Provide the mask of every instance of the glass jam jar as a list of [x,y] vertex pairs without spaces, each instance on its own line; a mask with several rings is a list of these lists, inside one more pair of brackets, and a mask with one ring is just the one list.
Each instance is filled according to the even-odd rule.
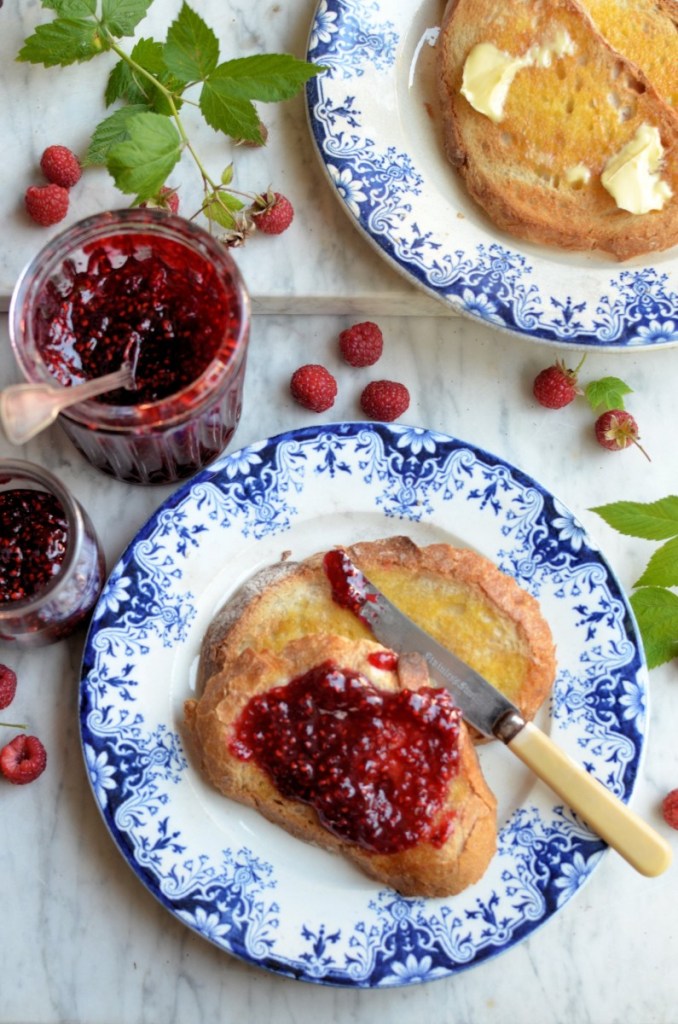
[[216,458],[230,440],[240,417],[250,319],[249,299],[242,278],[227,248],[197,225],[161,210],[135,209],[102,213],[79,222],[50,241],[23,272],[15,288],[10,307],[10,338],[18,362],[27,380],[71,386],[115,370],[127,360],[135,365],[135,385],[69,407],[57,418],[68,436],[92,465],[122,480],[146,484],[172,482],[189,476]]
[[20,647],[35,647],[47,645],[68,636],[91,611],[102,589],[106,570],[104,556],[91,522],[85,511],[54,475],[42,468],[24,461],[0,460],[0,642],[11,642]]

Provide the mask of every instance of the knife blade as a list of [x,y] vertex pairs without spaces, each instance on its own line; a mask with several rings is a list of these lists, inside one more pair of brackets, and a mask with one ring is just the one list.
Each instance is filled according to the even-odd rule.
[[341,548],[326,555],[325,566],[335,601],[354,612],[370,629],[377,640],[398,654],[416,652],[426,659],[431,679],[451,691],[466,721],[486,736],[498,739],[562,799],[608,844],[642,874],[653,878],[665,871],[673,861],[671,847],[661,836],[531,722],[526,722],[519,710],[508,698],[476,671],[406,616],[367,578]]

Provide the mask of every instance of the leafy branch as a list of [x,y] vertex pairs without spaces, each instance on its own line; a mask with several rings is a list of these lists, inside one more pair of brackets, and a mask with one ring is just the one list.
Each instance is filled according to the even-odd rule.
[[622,501],[595,507],[591,509],[621,534],[662,543],[653,553],[643,573],[633,585],[635,590],[630,599],[643,641],[648,664],[651,669],[678,657],[678,596],[672,588],[678,588],[678,496],[673,495],[650,503]]
[[17,55],[18,60],[51,67],[88,61],[104,53],[113,53],[118,59],[109,73],[104,94],[106,106],[122,103],[95,128],[83,163],[107,167],[119,191],[134,197],[133,205],[158,198],[167,179],[185,152],[189,154],[201,175],[204,197],[200,208],[207,218],[225,229],[228,240],[235,241],[245,236],[252,215],[266,205],[266,197],[240,193],[231,188],[233,165],[228,163],[216,180],[207,169],[191,141],[182,116],[183,105],[198,110],[205,122],[215,131],[238,141],[262,146],[266,136],[255,102],[271,103],[291,99],[311,77],[325,69],[285,54],[262,54],[222,61],[217,35],[185,1],[162,42],[148,38],[138,38],[128,54],[119,40],[132,36],[154,0],[41,0],[42,6],[56,15],[51,22],[37,26]]

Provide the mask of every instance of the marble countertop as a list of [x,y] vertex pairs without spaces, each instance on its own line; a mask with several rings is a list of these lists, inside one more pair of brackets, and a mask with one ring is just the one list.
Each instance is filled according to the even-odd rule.
[[[641,877],[611,851],[578,894],[540,930],[502,955],[453,978],[389,991],[339,990],[284,979],[232,959],[186,928],[155,901],[129,869],[108,834],[90,792],[78,738],[78,687],[84,630],[49,648],[20,654],[0,645],[0,660],[13,662],[21,683],[14,706],[46,744],[49,760],[45,774],[30,787],[0,786],[0,891],[2,895],[2,969],[0,973],[0,1024],[171,1024],[191,1021],[366,1022],[378,1016],[392,1024],[432,1019],[466,1024],[677,1024],[676,988],[678,867],[653,880]],[[637,417],[651,462],[634,449],[616,455],[604,451],[592,439],[590,412],[582,401],[560,413],[544,412],[531,399],[531,380],[553,357],[553,350],[445,312],[384,265],[344,216],[313,161],[301,106],[292,101],[280,113],[282,133],[267,154],[251,154],[267,184],[274,166],[285,191],[298,190],[296,220],[286,235],[243,253],[243,271],[256,300],[242,419],[230,449],[306,424],[359,419],[358,386],[370,373],[347,368],[336,356],[336,335],[361,312],[376,315],[387,339],[379,373],[408,383],[413,398],[405,420],[467,440],[524,470],[561,498],[594,536],[628,592],[651,553],[646,543],[619,536],[589,509],[623,497],[646,502],[674,492],[678,462],[675,445],[664,440],[674,421],[678,349],[588,354],[586,369],[591,378],[614,373],[634,388],[627,405]],[[16,142],[0,170],[3,236],[0,258],[0,295],[8,296],[20,266],[37,242],[7,195],[52,137],[47,127],[69,92],[69,72],[60,73],[51,92],[3,63],[0,79],[0,117],[14,129]],[[127,486],[91,469],[56,426],[18,450],[0,436],[0,457],[23,457],[54,470],[87,509],[102,540],[109,568],[172,488]],[[631,806],[678,847],[678,836],[662,823],[659,807],[664,793],[678,785],[676,663],[650,671],[650,740]],[[251,5],[230,0],[227,20],[238,46],[283,47],[301,53],[313,3]],[[289,375],[301,362],[324,361],[340,381],[335,408],[318,417],[303,411],[288,396]],[[36,4],[20,3],[2,8],[2,55],[9,54],[36,14]],[[82,144],[94,101],[83,92],[73,101],[67,143]],[[0,319],[0,387],[18,379],[4,314]],[[20,113],[8,100],[23,95]],[[91,195],[91,210],[107,199]]]

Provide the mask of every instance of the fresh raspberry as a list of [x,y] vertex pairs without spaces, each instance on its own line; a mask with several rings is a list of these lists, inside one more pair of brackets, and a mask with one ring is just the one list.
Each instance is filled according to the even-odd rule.
[[678,829],[678,789],[672,789],[665,797],[662,803],[662,812],[665,820],[673,829]]
[[387,380],[377,380],[368,384],[363,391],[360,398],[360,405],[365,414],[373,419],[384,421],[392,421],[397,419],[408,409],[410,402],[409,391],[403,384]]
[[150,199],[144,201],[139,205],[143,208],[156,208],[166,210],[174,214],[178,213],[180,202],[177,190],[168,186],[162,186],[156,196]]
[[597,418],[594,425],[595,435],[599,444],[608,450],[615,451],[623,450],[635,444],[649,460],[648,455],[639,443],[639,433],[637,424],[634,418],[628,411],[621,409],[612,409],[605,412]]
[[265,234],[278,235],[285,231],[290,225],[294,216],[294,211],[291,203],[286,197],[279,193],[269,193],[264,197],[259,197],[257,204],[261,208],[252,210],[252,215],[257,228]]
[[24,784],[34,781],[45,770],[47,758],[44,746],[37,737],[20,734],[0,750],[0,771],[11,782],[15,784]]
[[333,405],[337,392],[337,383],[335,379],[326,368],[318,364],[306,364],[295,371],[291,377],[290,388],[293,397],[300,405],[315,412],[322,412],[328,409]]
[[383,349],[383,335],[377,324],[368,321],[362,323],[358,323],[341,332],[339,339],[339,345],[342,356],[347,363],[355,367],[361,367],[373,365],[381,356]]
[[67,215],[69,203],[69,193],[67,189],[57,184],[51,184],[44,186],[30,186],[25,193],[25,206],[30,217],[41,226],[48,226],[58,223]]
[[17,678],[14,671],[4,664],[0,664],[0,710],[8,707],[14,698],[16,692],[17,682]]
[[49,147],[43,152],[40,163],[41,168],[49,182],[59,185],[65,188],[72,188],[80,179],[82,170],[79,160],[71,150],[64,146],[54,145]]
[[581,392],[577,382],[577,371],[567,368],[560,360],[553,365],[547,367],[538,374],[533,383],[533,394],[540,405],[550,409],[559,409],[571,403]]

